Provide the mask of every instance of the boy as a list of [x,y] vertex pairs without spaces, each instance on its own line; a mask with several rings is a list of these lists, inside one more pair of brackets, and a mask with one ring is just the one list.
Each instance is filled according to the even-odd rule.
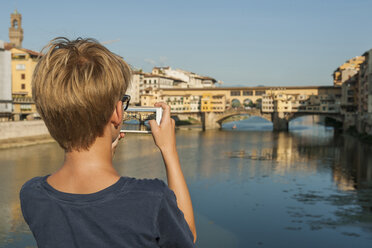
[[22,213],[34,236],[39,247],[193,247],[196,237],[195,226],[192,205],[188,189],[179,162],[176,146],[174,122],[170,117],[170,107],[164,103],[156,103],[155,106],[163,108],[162,120],[159,127],[155,121],[150,121],[154,141],[160,150],[166,167],[168,186],[159,180],[142,180],[119,176],[112,164],[112,158],[119,139],[125,137],[120,132],[123,115],[123,102],[129,99],[123,97],[130,81],[131,74],[129,66],[120,58],[92,39],[78,39],[73,41],[63,38],[57,38],[50,43],[35,69],[33,79],[33,95],[36,106],[51,135],[65,151],[65,157],[62,167],[51,175],[34,178],[25,183],[20,192]]

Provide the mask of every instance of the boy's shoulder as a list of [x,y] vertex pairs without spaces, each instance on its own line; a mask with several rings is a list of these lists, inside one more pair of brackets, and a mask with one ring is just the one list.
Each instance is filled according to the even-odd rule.
[[163,196],[169,189],[165,182],[161,180],[156,178],[154,179],[140,179],[128,177],[126,177],[127,182],[125,186],[125,190],[128,191],[144,192],[160,196]]
[[27,192],[34,191],[36,189],[40,189],[40,186],[42,181],[44,177],[38,176],[40,177],[36,177],[32,178],[22,185],[24,186],[21,187],[20,193],[22,196],[22,194]]

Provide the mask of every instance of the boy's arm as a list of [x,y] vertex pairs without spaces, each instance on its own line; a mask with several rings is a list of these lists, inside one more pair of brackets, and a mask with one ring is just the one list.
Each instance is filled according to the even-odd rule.
[[168,184],[168,187],[176,194],[178,208],[183,212],[186,222],[187,222],[194,237],[194,243],[196,240],[196,232],[193,209],[191,200],[187,185],[182,172],[176,147],[175,128],[175,121],[170,118],[170,107],[164,103],[156,103],[155,107],[163,107],[163,114],[160,126],[158,126],[155,120],[149,121],[154,139],[161,152],[165,164]]

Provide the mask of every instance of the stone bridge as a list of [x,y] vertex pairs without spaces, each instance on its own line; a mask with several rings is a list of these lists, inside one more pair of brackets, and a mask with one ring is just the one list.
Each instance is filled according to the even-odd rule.
[[321,112],[278,112],[268,113],[263,112],[259,109],[254,108],[250,109],[230,109],[220,113],[212,112],[203,112],[201,116],[202,124],[204,130],[209,129],[216,129],[221,128],[223,121],[230,117],[238,115],[244,115],[257,116],[267,120],[273,123],[273,131],[288,131],[289,122],[294,119],[299,117],[313,115],[319,115],[327,117],[333,119],[338,122],[343,123],[343,117],[340,113],[334,112],[327,113]]
[[[267,120],[273,123],[273,131],[288,131],[289,123],[292,120],[299,117],[313,115],[318,115],[327,117],[344,124],[345,129],[345,125],[344,116],[337,112],[325,112],[313,111],[291,112],[271,112],[273,113],[264,112],[260,109],[254,108],[248,109],[242,108],[232,108],[228,109],[223,112],[197,112],[189,113],[185,112],[179,113],[172,113],[171,115],[180,119],[184,119],[190,117],[196,118],[201,120],[202,124],[203,130],[212,129],[217,129],[221,128],[223,122],[227,119],[234,116],[242,115],[257,116]],[[143,124],[146,120],[154,118],[153,114],[145,113],[125,113],[125,120],[135,119],[139,121]]]

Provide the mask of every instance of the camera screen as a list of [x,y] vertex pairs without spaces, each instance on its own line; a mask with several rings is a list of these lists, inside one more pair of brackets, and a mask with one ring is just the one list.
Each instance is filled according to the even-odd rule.
[[150,127],[148,123],[149,120],[156,119],[156,113],[153,111],[139,111],[135,110],[131,111],[131,110],[124,111],[124,116],[123,120],[122,131],[134,132],[145,133],[151,132]]

